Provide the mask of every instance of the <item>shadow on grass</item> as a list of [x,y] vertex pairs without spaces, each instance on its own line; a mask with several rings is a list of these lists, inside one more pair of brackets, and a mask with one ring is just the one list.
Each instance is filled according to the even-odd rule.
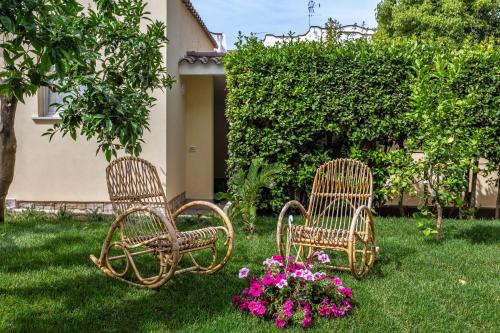
[[221,271],[219,276],[205,276],[190,274],[174,278],[158,291],[137,289],[106,277],[97,271],[90,276],[76,276],[58,281],[57,284],[41,283],[27,287],[18,287],[12,290],[2,289],[3,295],[35,301],[56,299],[64,311],[44,311],[41,317],[39,308],[30,307],[17,314],[15,322],[10,323],[13,330],[22,332],[29,331],[45,331],[56,328],[60,331],[77,331],[83,328],[88,332],[103,332],[107,331],[124,332],[137,332],[144,331],[148,325],[167,327],[172,330],[184,329],[198,322],[211,321],[218,312],[227,312],[230,308],[231,291],[227,284],[237,284]]
[[[48,269],[50,267],[69,267],[81,265],[83,260],[87,260],[89,256],[88,247],[82,246],[82,244],[94,243],[88,238],[80,236],[66,235],[58,235],[60,236],[50,238],[40,244],[27,247],[18,247],[9,236],[8,241],[9,245],[4,247],[3,256],[1,261],[2,267],[0,271],[11,273],[33,271],[40,271]],[[101,249],[96,247],[96,251]]]
[[[89,259],[90,250],[97,255],[108,227],[87,222],[83,228],[73,229],[70,220],[66,228],[46,221],[39,225],[35,223],[24,223],[20,221],[12,224],[2,230],[1,244],[0,273],[9,277],[9,281],[0,288],[0,298],[4,299],[7,311],[2,319],[3,327],[13,332],[37,331],[44,332],[52,331],[71,332],[83,330],[90,332],[136,332],[154,330],[158,327],[171,330],[185,329],[195,325],[210,323],[219,313],[232,311],[231,296],[241,289],[237,275],[226,268],[213,275],[203,275],[188,273],[176,276],[157,291],[138,289],[109,278],[95,268]],[[15,299],[15,303],[8,302]]]
[[500,226],[496,225],[495,226],[481,225],[474,225],[473,227],[463,230],[463,229],[453,234],[453,239],[464,239],[474,244],[495,244],[500,243]]
[[395,270],[400,270],[402,267],[406,257],[414,253],[414,251],[412,248],[399,245],[395,244],[385,244],[380,247],[379,253],[376,260],[374,265],[368,273],[370,275],[377,278],[382,279],[387,277],[386,271],[389,270],[392,272]]

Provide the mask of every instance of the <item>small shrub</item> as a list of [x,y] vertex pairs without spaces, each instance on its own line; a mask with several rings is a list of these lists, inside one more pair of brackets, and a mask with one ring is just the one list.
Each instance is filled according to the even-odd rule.
[[112,217],[101,213],[99,208],[94,208],[96,209],[89,209],[87,213],[87,219],[91,221],[100,222],[109,221],[111,218]]
[[45,212],[41,211],[35,209],[33,205],[23,211],[20,215],[21,219],[40,221],[46,221],[50,219],[50,215]]
[[255,232],[255,223],[257,216],[257,210],[260,200],[260,193],[263,188],[274,188],[276,175],[280,173],[280,166],[277,164],[267,164],[261,159],[253,159],[248,171],[241,169],[232,176],[230,180],[230,191],[227,193],[218,193],[218,198],[222,200],[227,200],[231,203],[227,212],[232,220],[240,220],[244,225],[244,230],[251,234]]
[[62,221],[68,220],[72,219],[74,215],[72,212],[68,211],[66,206],[64,203],[58,210],[56,214],[56,219]]

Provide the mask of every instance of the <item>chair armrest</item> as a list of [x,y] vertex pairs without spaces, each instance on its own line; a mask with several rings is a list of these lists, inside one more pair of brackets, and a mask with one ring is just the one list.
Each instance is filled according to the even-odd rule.
[[285,216],[290,207],[295,206],[299,209],[301,213],[304,217],[306,221],[306,225],[309,225],[309,215],[304,207],[299,201],[295,200],[291,200],[284,205],[280,213],[277,224],[277,230],[276,237],[278,250],[281,255],[286,255],[285,250],[283,247],[283,231],[284,227],[283,222]]
[[232,239],[234,238],[234,233],[232,224],[230,220],[220,207],[212,203],[204,201],[192,201],[180,207],[173,215],[174,222],[184,212],[190,208],[197,206],[206,207],[217,213],[222,219],[225,225],[226,231],[229,237]]
[[283,220],[283,219],[290,207],[295,206],[298,208],[306,220],[306,225],[308,225],[309,221],[309,215],[305,208],[304,207],[299,201],[295,200],[291,200],[284,205],[281,211],[278,219],[278,223]]
[[373,219],[371,209],[366,205],[362,205],[357,208],[353,217],[351,221],[350,230],[350,231],[349,235],[353,236],[356,231],[356,227],[358,223],[358,220],[362,212],[365,211],[367,212],[368,220],[370,224]]
[[[116,217],[110,228],[103,244],[99,261],[101,263],[105,256],[107,251],[107,247],[111,244],[114,233],[121,225],[125,221],[128,216],[137,212],[145,212],[153,216],[161,221],[164,225],[167,231],[170,236],[172,243],[172,250],[175,251],[179,249],[175,228],[171,221],[167,219],[163,212],[158,209],[149,206],[143,205],[137,205],[126,210]],[[133,248],[143,246],[155,241],[163,235],[158,235],[158,237],[154,237],[146,241],[140,243],[133,246]]]

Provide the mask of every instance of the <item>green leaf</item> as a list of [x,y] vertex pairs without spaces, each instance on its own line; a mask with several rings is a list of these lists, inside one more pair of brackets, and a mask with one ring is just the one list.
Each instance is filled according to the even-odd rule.
[[24,103],[24,100],[23,91],[19,88],[15,89],[14,88],[13,92],[12,92],[15,98],[22,103]]
[[41,72],[44,73],[48,72],[52,66],[52,62],[50,56],[50,54],[47,49],[43,54],[40,60],[40,67],[39,67]]
[[15,32],[15,28],[13,23],[11,19],[9,17],[5,16],[0,16],[0,21],[5,28],[8,32],[13,33]]
[[11,92],[11,86],[7,84],[0,84],[0,95],[4,96],[8,96]]

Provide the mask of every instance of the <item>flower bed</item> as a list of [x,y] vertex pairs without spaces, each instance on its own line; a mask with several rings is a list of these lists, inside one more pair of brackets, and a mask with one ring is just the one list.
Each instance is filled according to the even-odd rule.
[[317,270],[317,264],[330,262],[328,257],[322,250],[314,253],[313,260],[309,261],[302,265],[291,258],[287,259],[281,256],[274,256],[264,261],[265,271],[264,276],[250,276],[249,268],[242,268],[239,273],[239,277],[243,279],[249,279],[249,286],[242,291],[241,296],[233,296],[233,303],[240,311],[250,314],[255,317],[260,317],[274,321],[277,327],[300,324],[304,328],[310,327],[316,317],[337,318],[348,315],[352,308],[352,294],[351,289],[344,286],[342,280],[336,277]]

